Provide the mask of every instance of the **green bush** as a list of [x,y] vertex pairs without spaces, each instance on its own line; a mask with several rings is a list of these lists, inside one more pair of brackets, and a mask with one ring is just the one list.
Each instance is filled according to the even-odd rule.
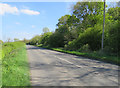
[[101,41],[102,33],[101,35],[102,26],[100,25],[96,25],[95,27],[91,27],[87,29],[82,33],[80,33],[79,37],[75,40],[74,40],[71,42],[69,42],[67,48],[71,49],[76,50],[80,49],[81,47],[87,44],[88,44],[91,50],[99,50],[101,46]]
[[52,34],[49,39],[49,46],[52,47],[63,47],[64,45],[64,35],[58,32],[56,32]]
[[[107,27],[106,31],[107,30],[106,32],[107,32],[105,37],[105,49],[104,50],[107,52],[108,51],[112,53],[119,53],[120,52],[120,44],[119,43],[120,43],[120,37],[119,34],[120,34],[120,26],[119,25],[120,25],[120,21],[116,21],[111,23],[111,24],[109,25],[109,27]],[[106,47],[108,47],[106,48]],[[108,50],[109,49],[109,50]]]
[[40,43],[41,44],[45,45],[46,46],[50,45],[49,44],[49,39],[52,34],[52,32],[49,32],[45,33],[41,36]]
[[[68,50],[75,50],[79,47],[77,46],[78,42],[76,45],[76,40],[72,40],[74,41],[69,41],[67,46],[66,44],[64,47],[64,48]],[[80,44],[79,43],[79,45],[80,45]]]
[[84,45],[79,49],[76,51],[83,52],[90,52],[90,46],[87,44]]
[[102,36],[101,32],[102,26],[100,25],[96,25],[95,27],[89,28],[84,31],[86,32],[81,33],[78,39],[79,40],[77,41],[82,43],[82,45],[88,44],[90,47],[90,49],[94,51],[95,50],[99,50],[101,46],[101,34]]
[[37,35],[35,36],[31,39],[29,43],[32,45],[36,45],[36,43],[40,44],[40,42],[41,36]]

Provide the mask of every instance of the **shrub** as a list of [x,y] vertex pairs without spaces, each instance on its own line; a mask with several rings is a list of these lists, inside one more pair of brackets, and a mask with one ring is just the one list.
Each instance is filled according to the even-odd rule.
[[45,46],[49,45],[49,39],[52,34],[52,32],[48,32],[46,33],[45,33],[41,36],[40,43],[41,44],[45,45]]
[[[110,49],[108,51],[112,53],[119,53],[120,51],[120,43],[119,45],[120,41],[120,35],[119,37],[120,32],[120,28],[119,24],[120,26],[120,21],[114,21],[116,22],[112,22],[109,26],[110,27],[107,27],[106,31],[107,29],[106,33],[107,31],[105,38],[105,49],[103,50]],[[107,47],[107,48],[106,49],[106,47]]]
[[79,46],[79,49],[81,44],[76,43],[76,40],[72,40],[74,41],[70,41],[69,40],[68,45],[63,46],[66,48],[64,49],[73,50],[77,50]]
[[58,32],[56,32],[52,34],[49,39],[49,46],[52,47],[63,47],[64,45],[64,35]]
[[29,43],[32,45],[36,45],[36,43],[40,44],[40,42],[41,36],[37,35],[35,36],[31,39]]
[[77,41],[82,43],[82,46],[86,44],[87,44],[91,47],[89,48],[94,51],[95,50],[99,50],[101,46],[101,32],[102,26],[101,25],[97,25],[94,27],[92,27],[85,30],[86,31],[81,34],[80,35],[78,39],[79,40]]
[[102,35],[101,32],[102,26],[100,25],[96,25],[95,27],[91,27],[87,29],[82,33],[80,33],[79,37],[75,40],[74,40],[71,42],[69,42],[67,48],[74,49],[72,50],[77,50],[81,48],[83,46],[87,44],[88,44],[90,49],[94,51],[95,50],[99,50],[101,46],[101,39]]
[[87,44],[83,45],[79,50],[76,51],[85,52],[90,52],[90,46]]

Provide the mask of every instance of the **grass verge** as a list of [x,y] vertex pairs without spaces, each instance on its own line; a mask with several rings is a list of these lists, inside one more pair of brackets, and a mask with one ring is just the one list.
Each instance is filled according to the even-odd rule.
[[0,42],[0,88],[2,87],[2,44]]
[[52,48],[44,46],[38,45],[38,47],[41,47],[53,50],[66,53],[74,55],[86,57],[92,59],[99,60],[105,62],[112,63],[110,64],[115,64],[120,66],[120,57],[116,56],[112,56],[104,54],[102,54],[98,52],[82,53],[84,52],[72,51],[66,50],[62,48]]
[[5,56],[3,60],[2,61],[2,86],[30,86],[29,70],[29,66],[28,64],[26,52],[26,47],[24,43],[23,47],[20,47],[11,52],[9,55]]

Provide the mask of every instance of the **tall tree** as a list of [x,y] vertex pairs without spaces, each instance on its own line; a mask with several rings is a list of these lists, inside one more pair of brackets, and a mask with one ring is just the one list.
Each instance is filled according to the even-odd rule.
[[109,16],[112,16],[108,19],[114,20],[112,21],[119,20],[120,20],[120,7],[117,7],[113,8],[109,8],[107,12],[109,13]]
[[43,30],[44,34],[45,33],[49,32],[49,28],[48,27],[44,27]]
[[101,17],[99,16],[102,16],[103,12],[102,13],[103,9],[103,2],[78,2],[76,3],[78,4],[74,5],[73,10],[72,10],[74,15],[78,17],[77,18],[81,19],[80,20],[79,25],[80,23],[80,28],[86,29],[87,28],[95,25],[96,23],[97,25],[97,21],[98,23]]
[[57,32],[61,33],[64,37],[65,41],[64,41],[66,45],[69,41],[70,41],[74,39],[75,37],[76,39],[77,32],[76,27],[79,21],[78,17],[77,19],[75,15],[64,15],[66,16],[61,16],[63,17],[59,18],[57,26],[59,27],[56,29],[56,33]]
[[19,40],[18,38],[14,38],[15,43],[16,41],[20,41]]

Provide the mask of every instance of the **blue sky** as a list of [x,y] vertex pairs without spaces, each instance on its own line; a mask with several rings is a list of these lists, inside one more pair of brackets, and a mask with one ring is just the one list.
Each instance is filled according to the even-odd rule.
[[[2,40],[5,41],[9,38],[13,40],[15,38],[22,39],[27,38],[25,39],[30,39],[34,36],[36,35],[40,35],[42,33],[42,29],[45,27],[47,27],[51,30],[49,31],[54,31],[56,28],[56,24],[58,23],[58,19],[62,16],[66,15],[67,14],[71,14],[70,10],[71,5],[75,4],[75,2],[3,2],[5,3],[0,3],[0,6],[2,6],[2,12],[0,9],[0,18],[2,15],[2,21],[0,21],[0,24],[2,24]],[[1,34],[1,30],[0,32]]]
[[[7,3],[1,3],[4,5],[5,11],[1,12],[0,11],[0,15],[2,15],[2,40],[6,41],[9,37],[10,38],[13,40],[15,38],[23,39],[24,38],[29,39],[36,35],[41,34],[44,27],[47,27],[51,30],[49,31],[54,31],[56,27],[57,22],[60,17],[65,15],[66,14],[70,14],[70,6],[74,3],[62,2],[18,2],[11,2]],[[6,9],[7,7],[7,11]]]

